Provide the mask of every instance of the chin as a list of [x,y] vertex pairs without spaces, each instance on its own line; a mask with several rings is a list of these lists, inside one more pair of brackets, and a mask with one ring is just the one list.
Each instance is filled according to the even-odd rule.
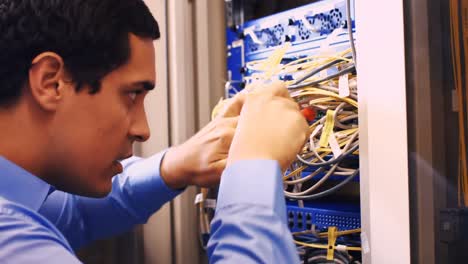
[[97,184],[88,188],[87,189],[84,193],[80,194],[80,195],[93,198],[103,198],[109,195],[112,190],[112,186],[111,182],[100,185],[98,184]]
[[[48,183],[55,187],[58,190],[68,193],[81,196],[95,198],[102,198],[108,196],[112,189],[113,184],[112,177],[108,176],[110,174],[104,175],[101,173],[95,172],[98,170],[92,170],[80,173],[73,173],[73,171],[64,171],[61,173],[55,175],[69,175],[68,177],[58,176],[49,178],[56,179],[56,181],[48,181]],[[94,177],[90,177],[90,175],[94,175]]]
[[98,198],[102,198],[106,197],[111,193],[112,189],[112,187],[110,186],[107,188],[105,188],[97,190],[93,193],[95,194],[90,197]]

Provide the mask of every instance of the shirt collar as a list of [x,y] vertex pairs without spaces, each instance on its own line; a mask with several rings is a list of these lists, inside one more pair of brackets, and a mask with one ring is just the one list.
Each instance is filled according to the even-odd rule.
[[50,191],[53,190],[50,185],[12,162],[1,156],[0,157],[0,196],[8,200],[25,206],[33,210],[38,211],[47,197]]

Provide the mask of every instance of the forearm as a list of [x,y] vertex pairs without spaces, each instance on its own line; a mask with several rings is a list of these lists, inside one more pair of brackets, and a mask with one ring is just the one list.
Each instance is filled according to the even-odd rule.
[[277,162],[271,161],[258,161],[252,160],[238,162],[228,167],[222,177],[218,198],[218,203],[215,217],[212,222],[211,229],[211,236],[208,246],[210,263],[300,263],[293,243],[291,234],[286,224],[286,211],[281,179],[281,171]]

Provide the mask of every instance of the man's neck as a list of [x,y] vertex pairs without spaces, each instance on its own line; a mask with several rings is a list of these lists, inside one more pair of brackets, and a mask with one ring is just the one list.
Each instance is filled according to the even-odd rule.
[[40,129],[40,123],[44,120],[38,120],[38,114],[34,113],[34,109],[27,108],[27,105],[19,103],[18,105],[6,109],[0,108],[0,155],[11,161],[31,173],[39,177],[42,175],[46,147],[45,136],[47,133],[44,128]]

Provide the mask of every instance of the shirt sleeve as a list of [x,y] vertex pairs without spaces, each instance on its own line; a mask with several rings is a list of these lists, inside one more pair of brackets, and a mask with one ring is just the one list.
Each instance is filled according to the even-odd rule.
[[282,184],[282,174],[278,162],[269,160],[246,160],[234,163],[225,170],[221,179],[215,216],[211,224],[211,235],[208,245],[208,251],[210,263],[299,263],[299,258],[292,240],[292,236],[287,226],[285,201]]
[[164,182],[160,174],[160,165],[165,153],[164,151],[147,159],[143,159],[134,157],[124,161],[124,172],[113,179],[112,192],[105,198],[100,199],[83,197],[69,194],[61,191],[56,191],[49,195],[39,212],[55,225],[62,232],[69,242],[73,249],[77,249],[95,240],[118,234],[127,231],[137,224],[145,223],[151,215],[167,202],[171,200],[183,191],[179,190],[172,190]]

